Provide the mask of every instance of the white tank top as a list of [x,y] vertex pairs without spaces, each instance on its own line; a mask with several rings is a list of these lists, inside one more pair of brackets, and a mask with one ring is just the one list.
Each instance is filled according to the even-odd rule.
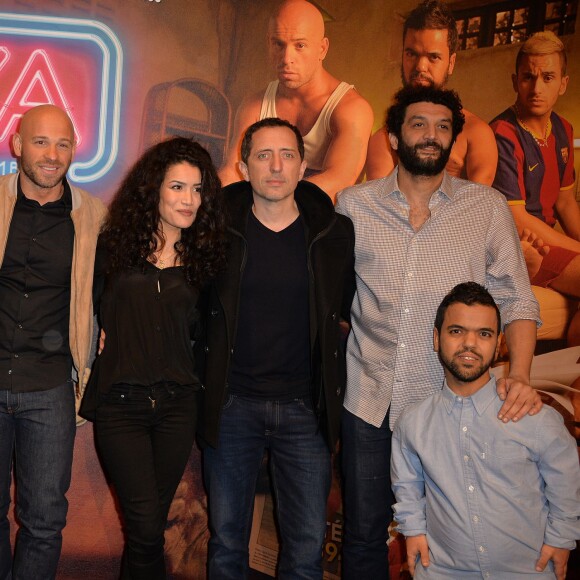
[[[305,158],[307,162],[307,176],[322,171],[326,154],[332,137],[330,127],[330,122],[331,116],[335,108],[343,96],[354,86],[345,82],[341,82],[327,100],[315,123],[307,135],[303,136],[305,149]],[[278,116],[276,110],[276,97],[279,81],[276,80],[269,83],[264,95],[260,112],[260,120],[266,118]]]

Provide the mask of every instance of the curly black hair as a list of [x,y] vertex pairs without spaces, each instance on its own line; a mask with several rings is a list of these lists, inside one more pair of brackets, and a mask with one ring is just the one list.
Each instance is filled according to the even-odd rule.
[[198,143],[185,137],[175,137],[152,146],[147,150],[128,172],[109,205],[109,212],[102,229],[102,234],[108,257],[107,273],[119,272],[132,268],[144,267],[145,261],[157,251],[162,250],[165,242],[159,231],[160,216],[159,212],[160,188],[170,166],[184,162],[198,168],[201,173],[201,204],[191,227],[182,230],[181,238],[174,246],[183,267],[187,281],[198,288],[218,273],[225,263],[226,242],[225,233],[225,213],[221,191],[221,184],[209,153]]
[[446,107],[452,112],[452,120],[453,142],[455,141],[458,135],[462,131],[465,121],[462,105],[458,95],[455,91],[437,88],[429,86],[423,87],[417,87],[409,86],[401,89],[396,93],[393,99],[393,104],[388,108],[385,124],[387,131],[393,134],[400,139],[402,127],[406,116],[407,109],[411,104],[423,102],[428,102]]

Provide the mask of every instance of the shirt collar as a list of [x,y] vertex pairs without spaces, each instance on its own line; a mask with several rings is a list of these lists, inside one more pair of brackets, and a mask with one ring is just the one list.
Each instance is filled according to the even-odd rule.
[[471,401],[478,415],[482,415],[497,396],[496,387],[496,378],[492,373],[490,380],[481,388],[475,393],[469,397],[462,397],[454,393],[448,386],[446,380],[444,383],[442,393],[444,404],[448,414],[450,414],[455,403],[459,400],[465,398],[471,399]]
[[[385,196],[393,198],[400,202],[402,201],[406,202],[404,195],[400,190],[398,184],[398,164],[393,171],[386,177],[385,186],[383,192]],[[431,205],[435,199],[443,197],[452,200],[455,195],[451,177],[445,169],[443,172],[443,179],[438,189],[433,194],[429,205]]]
[[[65,177],[63,180],[63,195],[59,199],[52,202],[48,202],[46,205],[54,207],[55,206],[62,205],[66,209],[70,211],[72,210],[72,194],[70,186]],[[19,174],[17,181],[17,201],[34,201],[28,199],[24,194],[21,185],[21,180]]]

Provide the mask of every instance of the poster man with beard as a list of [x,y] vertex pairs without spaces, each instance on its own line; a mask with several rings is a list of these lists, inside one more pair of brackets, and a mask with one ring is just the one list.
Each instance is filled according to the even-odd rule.
[[[455,68],[458,39],[457,25],[449,7],[439,0],[424,0],[408,15],[403,28],[403,46],[401,62],[401,75],[403,86],[430,86],[444,89]],[[465,123],[462,131],[454,143],[445,169],[452,175],[487,185],[491,185],[495,174],[498,158],[498,154],[493,134],[488,124],[471,112],[464,109]],[[397,162],[396,153],[390,146],[387,128],[383,126],[372,137],[369,143],[366,164],[366,175],[368,180],[384,177],[391,172]]]
[[399,165],[389,176],[344,190],[338,195],[337,211],[351,218],[355,227],[356,294],[351,309],[352,330],[347,346],[347,384],[342,425],[345,532],[342,561],[344,578],[388,578],[387,537],[393,501],[389,471],[391,431],[399,414],[409,405],[441,389],[444,374],[432,344],[432,324],[439,302],[455,284],[470,280],[486,286],[498,304],[510,358],[509,375],[498,382],[498,394],[504,401],[497,418],[505,422],[522,418],[527,413],[536,414],[541,407],[541,400],[528,384],[539,313],[538,306],[531,289],[514,222],[504,197],[489,187],[450,176],[445,170],[452,146],[465,121],[457,93],[432,87],[410,87],[399,90],[387,115],[390,146],[398,153]]

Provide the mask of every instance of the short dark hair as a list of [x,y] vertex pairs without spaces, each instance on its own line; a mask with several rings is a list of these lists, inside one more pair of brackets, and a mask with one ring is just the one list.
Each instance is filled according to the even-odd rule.
[[241,158],[243,162],[247,164],[251,151],[253,135],[260,129],[268,127],[285,127],[293,131],[296,137],[298,150],[301,160],[304,160],[304,141],[297,127],[285,120],[275,117],[269,117],[256,122],[249,126],[244,135],[241,147]]
[[394,134],[399,140],[401,137],[401,129],[404,122],[407,108],[413,103],[428,102],[445,106],[452,112],[452,120],[453,142],[457,138],[458,134],[462,131],[465,120],[460,99],[456,91],[426,86],[415,87],[410,85],[399,90],[394,97],[394,102],[388,110],[386,120],[386,127],[388,132]]
[[489,292],[481,285],[470,280],[469,282],[461,283],[455,286],[443,299],[437,310],[434,325],[440,334],[445,314],[449,306],[456,303],[464,304],[468,306],[477,305],[489,306],[495,309],[497,320],[497,331],[499,335],[501,327],[501,316],[497,304]]
[[451,12],[446,4],[437,0],[424,0],[414,9],[410,13],[404,23],[403,36],[403,43],[408,29],[419,30],[447,30],[448,34],[448,44],[450,55],[457,52],[458,36],[456,22]]

